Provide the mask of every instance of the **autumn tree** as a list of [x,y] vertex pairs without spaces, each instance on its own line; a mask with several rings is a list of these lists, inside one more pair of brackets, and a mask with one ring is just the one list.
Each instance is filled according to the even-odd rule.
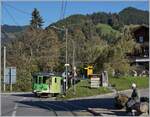
[[105,70],[106,69],[111,72],[113,71],[111,70],[116,70],[114,71],[118,72],[122,74],[125,74],[129,72],[129,71],[134,67],[130,65],[130,61],[127,55],[128,53],[132,53],[133,52],[135,48],[139,48],[139,46],[135,41],[133,38],[132,33],[130,27],[126,26],[123,29],[123,30],[122,34],[120,38],[115,44],[109,46],[108,50],[105,54],[107,55],[105,60],[108,60],[106,61],[105,62],[103,66]]
[[31,83],[32,73],[36,72],[49,71],[55,71],[55,70],[58,66],[58,60],[60,52],[60,48],[61,46],[57,36],[54,31],[50,30],[42,30],[38,29],[35,31],[31,29],[27,29],[21,37],[7,44],[7,59],[8,63],[7,64],[11,66],[16,66],[17,68],[17,82],[15,86],[15,87],[23,91],[30,90],[31,88]]

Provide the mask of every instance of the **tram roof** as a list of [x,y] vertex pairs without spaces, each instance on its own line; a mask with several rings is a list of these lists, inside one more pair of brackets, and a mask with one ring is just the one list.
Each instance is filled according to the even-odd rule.
[[51,72],[40,72],[36,73],[33,73],[32,76],[39,76],[48,77],[56,75],[55,74]]

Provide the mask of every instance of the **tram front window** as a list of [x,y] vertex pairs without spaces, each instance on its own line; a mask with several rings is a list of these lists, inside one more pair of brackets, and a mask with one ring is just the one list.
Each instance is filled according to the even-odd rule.
[[43,82],[43,77],[38,77],[38,84],[42,84]]
[[45,84],[47,79],[48,78],[43,77],[43,83]]
[[40,80],[40,84],[44,83],[43,82],[43,78],[41,76]]
[[35,79],[35,83],[38,83],[38,79],[36,77]]

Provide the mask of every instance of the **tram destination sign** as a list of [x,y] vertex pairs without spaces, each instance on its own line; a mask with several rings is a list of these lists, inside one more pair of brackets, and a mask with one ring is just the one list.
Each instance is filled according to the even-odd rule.
[[16,67],[7,67],[5,71],[5,76],[6,74],[5,79],[5,84],[15,84],[16,82]]

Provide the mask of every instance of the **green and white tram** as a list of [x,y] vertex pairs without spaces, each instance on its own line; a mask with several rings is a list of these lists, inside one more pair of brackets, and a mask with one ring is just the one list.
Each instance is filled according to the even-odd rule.
[[57,76],[52,73],[35,73],[31,76],[33,76],[32,79],[32,92],[38,96],[46,95],[48,96],[50,94],[54,95],[57,94],[62,93],[63,89],[62,91],[63,79],[63,78],[59,76]]

